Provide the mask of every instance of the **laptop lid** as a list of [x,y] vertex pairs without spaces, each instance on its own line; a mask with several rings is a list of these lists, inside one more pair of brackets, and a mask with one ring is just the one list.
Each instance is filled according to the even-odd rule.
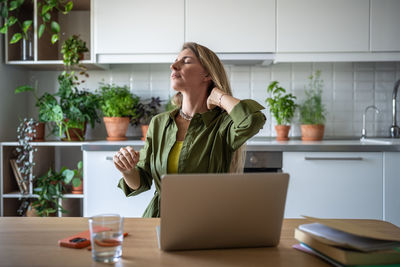
[[286,198],[289,175],[284,173],[248,173],[244,174],[191,174],[165,175],[162,180],[160,242],[161,250],[180,250],[246,247],[276,246],[279,242]]

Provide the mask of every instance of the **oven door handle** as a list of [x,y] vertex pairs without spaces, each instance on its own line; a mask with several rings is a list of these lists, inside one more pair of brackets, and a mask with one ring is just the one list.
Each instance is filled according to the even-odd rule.
[[304,157],[305,160],[312,161],[359,161],[363,160],[363,157]]

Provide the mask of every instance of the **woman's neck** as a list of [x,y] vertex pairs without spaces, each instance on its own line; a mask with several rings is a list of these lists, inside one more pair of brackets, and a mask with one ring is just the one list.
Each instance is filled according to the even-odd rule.
[[203,113],[207,111],[208,111],[207,106],[207,96],[205,95],[203,96],[190,94],[183,92],[182,95],[183,95],[182,110],[186,115],[192,116],[196,113]]

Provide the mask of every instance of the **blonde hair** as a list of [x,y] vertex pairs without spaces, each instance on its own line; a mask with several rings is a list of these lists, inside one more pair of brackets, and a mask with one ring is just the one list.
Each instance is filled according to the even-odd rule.
[[[212,51],[206,47],[193,42],[185,42],[181,50],[190,49],[196,56],[199,60],[201,64],[210,76],[211,78],[211,82],[208,88],[208,93],[211,93],[212,88],[216,87],[223,91],[228,95],[232,96],[232,92],[228,78],[224,67],[222,63],[216,54]],[[233,154],[229,172],[232,173],[239,173],[243,172],[245,156],[246,152],[246,148],[245,144],[238,149]],[[172,101],[176,106],[181,107],[183,98],[182,94],[179,92],[173,96]]]

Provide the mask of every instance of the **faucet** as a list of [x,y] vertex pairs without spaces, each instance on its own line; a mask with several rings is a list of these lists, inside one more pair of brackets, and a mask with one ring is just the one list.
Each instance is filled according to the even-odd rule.
[[375,109],[377,115],[379,112],[379,110],[376,106],[372,105],[371,105],[366,107],[364,112],[363,115],[362,119],[363,121],[363,125],[361,139],[362,140],[366,139],[367,135],[366,137],[366,114],[368,110],[372,108],[373,109]]
[[393,138],[399,138],[400,136],[400,130],[397,124],[397,111],[396,100],[398,89],[400,84],[400,80],[398,80],[395,84],[394,86],[392,98],[392,125],[390,128],[390,136]]

